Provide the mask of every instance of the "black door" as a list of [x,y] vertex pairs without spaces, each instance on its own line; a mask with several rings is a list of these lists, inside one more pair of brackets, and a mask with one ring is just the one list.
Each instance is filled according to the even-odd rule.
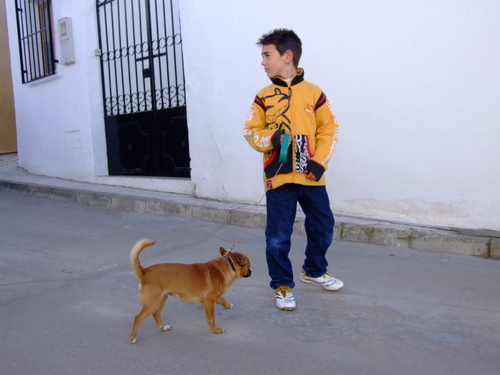
[[97,0],[97,11],[99,34],[99,53],[101,60],[101,67],[109,175],[190,177],[190,164],[181,37],[177,1],[169,0]]

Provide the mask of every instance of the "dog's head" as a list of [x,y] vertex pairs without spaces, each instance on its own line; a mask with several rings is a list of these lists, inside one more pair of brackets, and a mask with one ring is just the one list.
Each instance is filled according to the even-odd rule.
[[229,252],[221,247],[220,250],[220,254],[224,257],[228,257],[234,265],[237,276],[238,279],[242,277],[246,278],[251,276],[251,264],[249,258],[243,254],[236,252]]

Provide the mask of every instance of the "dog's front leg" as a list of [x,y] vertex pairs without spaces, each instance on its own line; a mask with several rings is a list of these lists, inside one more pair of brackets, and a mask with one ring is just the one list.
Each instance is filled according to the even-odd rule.
[[216,303],[228,309],[231,309],[233,306],[234,305],[230,303],[222,296],[217,299]]
[[212,330],[215,334],[220,334],[225,332],[225,329],[216,326],[215,321],[215,303],[214,299],[209,298],[205,298],[203,302],[207,323]]

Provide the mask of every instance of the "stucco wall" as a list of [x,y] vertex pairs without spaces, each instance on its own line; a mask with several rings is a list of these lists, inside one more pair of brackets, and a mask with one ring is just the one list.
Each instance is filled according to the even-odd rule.
[[16,115],[18,138],[18,150],[20,165],[35,173],[79,180],[85,180],[94,173],[93,169],[91,141],[92,137],[90,125],[91,113],[87,97],[90,88],[87,75],[89,63],[87,45],[87,23],[84,17],[85,13],[84,8],[79,2],[54,1],[53,13],[56,51],[55,56],[60,58],[57,20],[64,17],[72,17],[74,31],[76,63],[68,66],[57,64],[57,74],[28,84],[21,84],[20,65],[14,2],[7,2],[7,9],[16,110]]
[[95,3],[53,0],[54,22],[63,17],[72,17],[75,37],[76,63],[69,66],[59,65],[56,76],[23,86],[19,79],[19,61],[13,4],[8,2],[7,11],[16,108],[20,164],[33,173],[94,182],[189,194],[218,200],[256,203],[262,195],[261,156],[247,145],[240,132],[254,95],[269,82],[260,64],[260,49],[254,44],[262,33],[277,27],[293,28],[303,40],[304,54],[300,65],[305,68],[306,78],[320,85],[331,100],[340,124],[339,144],[326,175],[334,212],[406,221],[475,228],[500,229],[500,53],[500,3],[494,0],[382,1],[359,0],[355,1],[269,1],[237,2],[222,0],[180,0],[188,111],[192,180],[106,177],[107,168],[99,67],[99,59],[93,54],[97,44]]
[[495,1],[311,1],[240,2],[185,0],[181,2],[190,123],[193,149],[202,150],[205,158],[193,160],[196,194],[218,199],[256,202],[262,194],[260,156],[246,144],[241,135],[241,127],[256,92],[269,82],[260,64],[260,50],[254,44],[262,33],[277,27],[293,28],[302,39],[304,50],[301,66],[305,68],[306,78],[320,85],[331,100],[340,124],[340,141],[327,173],[334,212],[407,221],[481,228],[500,229],[500,48],[500,3]]

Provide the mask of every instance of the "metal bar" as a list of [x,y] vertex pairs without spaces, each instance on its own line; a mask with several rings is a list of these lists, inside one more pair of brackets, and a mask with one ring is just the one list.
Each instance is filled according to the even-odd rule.
[[43,8],[45,12],[45,15],[47,19],[47,24],[45,30],[46,38],[48,42],[46,46],[47,50],[47,63],[49,67],[49,75],[55,74],[55,63],[58,61],[54,59],[53,41],[54,41],[52,32],[53,28],[52,22],[51,1],[52,0],[48,0]]
[[19,7],[19,3],[20,2],[16,1],[16,8],[18,39],[20,57],[21,71],[21,75],[22,83],[26,83],[26,79],[25,75],[27,72],[25,66],[24,67],[26,57],[25,52],[23,46],[23,40],[22,35],[25,35],[22,31],[22,27],[23,25],[22,21],[23,9]]
[[123,43],[122,34],[122,27],[120,7],[120,3],[117,1],[118,33],[118,45],[115,50],[119,60],[119,68],[121,80],[121,88],[119,84],[120,81],[117,81],[117,94],[118,98],[122,97],[123,105],[123,114],[127,113],[126,108],[125,86],[124,75],[124,71],[122,51],[122,41]]
[[154,110],[156,107],[156,101],[154,97],[156,92],[156,85],[155,78],[154,63],[152,55],[152,34],[151,15],[150,0],[145,0],[146,8],[146,15],[147,35],[148,55],[149,59],[150,79],[150,88],[152,97],[151,98]]
[[[145,68],[144,67],[144,60],[141,60],[141,69],[142,85],[144,97],[144,104],[145,106],[144,111],[148,110],[147,109],[147,102],[146,98],[147,94],[146,89],[147,85],[146,78],[143,73]],[[142,9],[140,5],[143,2],[139,2],[139,17],[140,23],[139,21],[140,39],[140,47],[141,55],[142,57],[144,53],[143,48],[143,29],[142,24],[143,18],[142,13]],[[139,110],[140,112],[140,96],[140,92],[138,92],[138,96]]]
[[[170,92],[170,64],[168,56],[168,37],[167,24],[165,21],[163,24],[165,36],[165,56],[166,54],[165,62],[167,73],[167,87],[168,103],[168,107],[171,108],[172,106],[172,100]],[[166,14],[165,5],[165,0],[163,3],[163,14]],[[170,15],[173,12],[172,3],[170,3]],[[173,37],[172,35],[172,39],[173,41]]]
[[[125,40],[126,48],[127,68],[128,93],[130,108],[129,113],[132,113],[132,103],[131,90],[132,92],[131,85],[130,60],[129,47],[129,40],[128,13],[127,4],[126,0],[124,0],[124,8],[125,30]],[[125,107],[126,113],[127,111],[127,107]],[[124,92],[125,90],[125,84],[124,86]]]
[[36,42],[35,44],[36,48],[36,52],[35,54],[36,58],[37,74],[37,78],[39,78],[45,74],[44,66],[42,45],[43,41],[42,39],[41,22],[40,4],[40,0],[37,0],[37,6],[33,6],[33,20],[35,27],[33,31],[33,35],[35,36]]
[[176,35],[174,21],[173,2],[174,1],[170,0],[171,9],[172,9],[171,13],[172,33],[173,41],[172,46],[173,50],[174,68],[175,93],[176,103],[176,107],[179,107],[179,85],[177,73],[178,73],[177,61],[176,46]]
[[116,51],[115,24],[115,19],[113,3],[110,4],[111,12],[111,17],[112,41],[113,57],[114,79],[114,93],[116,97],[117,105],[118,115],[120,114],[119,95],[117,65]]
[[[157,109],[164,108],[162,79],[163,77],[163,73],[161,67],[161,59],[155,59],[155,55],[154,51],[150,51],[152,56],[155,64],[155,74],[158,70],[158,74],[157,76],[159,80],[159,88],[160,101],[161,105],[159,106],[156,99],[156,92],[155,95],[155,102]],[[158,2],[159,1],[155,0],[155,12],[156,34],[156,41],[159,54],[160,50],[160,43],[161,39],[160,34],[160,30],[159,28],[160,24],[158,16],[159,14]],[[156,69],[156,64],[158,65],[158,69]],[[158,85],[155,84],[156,88]]]
[[[163,52],[165,53],[161,53],[150,55],[154,58],[165,56],[167,55],[167,52]],[[150,59],[150,56],[146,56],[148,57],[138,58],[136,58],[135,61],[148,60]]]
[[97,0],[97,5],[99,6],[106,5],[115,1],[116,0],[108,0],[102,1],[101,5],[100,3],[99,5],[99,0]]
[[24,13],[24,18],[26,29],[26,34],[24,35],[24,39],[25,43],[24,43],[28,57],[27,66],[27,80],[28,82],[32,80],[32,73],[34,69],[34,64],[32,56],[32,38],[30,37],[31,31],[30,24],[31,26],[31,19],[30,15],[31,11],[29,4],[25,4]]
[[106,54],[107,58],[106,62],[107,72],[107,87],[105,84],[106,96],[109,101],[109,116],[112,116],[114,113],[113,107],[112,92],[112,82],[111,80],[112,74],[111,70],[110,51],[109,30],[108,25],[108,10],[106,6],[104,9],[105,37],[106,43]]
[[[103,56],[102,32],[101,19],[101,10],[100,12],[101,7],[105,3],[99,4],[99,0],[96,0],[97,25],[98,31],[98,44],[100,52],[100,58],[101,72],[102,91],[102,95],[103,103],[105,111],[104,112],[105,116],[107,115],[107,111],[105,107],[106,100],[105,83],[104,67]],[[103,12],[105,12],[105,9],[103,9]]]
[[[37,57],[38,55],[36,35],[36,23],[34,11],[35,7],[28,3],[29,11],[25,13],[30,15],[26,25],[29,25],[29,29],[27,37],[30,43],[28,49],[30,53],[31,68],[30,75],[30,80],[32,80],[33,76],[37,77],[39,76],[38,65],[38,61]],[[35,25],[33,24],[35,19]]]
[[50,36],[47,32],[47,23],[50,23],[47,16],[48,11],[46,2],[42,2],[38,7],[38,19],[40,24],[39,31],[40,38],[41,60],[41,66],[43,71],[43,75],[49,75],[52,71],[51,64],[52,66],[52,57],[50,53]]
[[[137,63],[135,62],[136,58],[135,57],[137,53],[136,29],[135,24],[135,8],[133,2],[135,0],[131,0],[132,4],[132,22],[133,44],[133,58],[135,73],[135,92],[137,105],[137,109],[136,112],[138,112],[139,108],[139,83]],[[133,102],[133,100],[134,90],[131,90],[131,98]],[[132,106],[132,110],[134,113],[134,110]],[[139,6],[140,8],[140,3]]]

